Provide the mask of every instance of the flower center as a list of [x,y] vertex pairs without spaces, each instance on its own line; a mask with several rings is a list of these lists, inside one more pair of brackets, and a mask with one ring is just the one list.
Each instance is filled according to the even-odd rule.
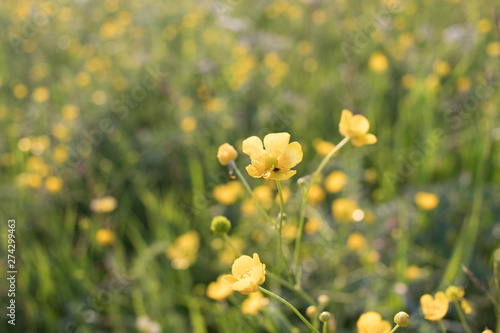
[[274,156],[268,156],[266,159],[266,163],[265,165],[267,170],[271,170],[277,172],[279,171],[279,168],[277,168],[278,162],[278,158]]

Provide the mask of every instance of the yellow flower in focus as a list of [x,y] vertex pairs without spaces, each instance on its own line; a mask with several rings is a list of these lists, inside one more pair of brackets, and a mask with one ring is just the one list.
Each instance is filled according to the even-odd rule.
[[268,303],[268,299],[262,296],[264,295],[259,291],[256,292],[251,294],[250,294],[246,300],[242,302],[242,306],[241,309],[242,313],[247,314],[255,314],[259,312],[262,307]]
[[328,141],[325,141],[319,138],[317,138],[313,140],[313,146],[316,151],[319,155],[324,156],[328,155],[335,147],[335,144],[332,143]]
[[348,110],[343,110],[341,116],[339,126],[339,130],[342,135],[351,139],[353,145],[357,147],[376,143],[377,139],[375,135],[368,133],[370,125],[368,120],[364,116],[360,115],[354,115]]
[[231,205],[235,203],[238,199],[243,189],[242,184],[238,181],[231,181],[226,184],[217,185],[213,191],[214,198],[220,203],[224,205]]
[[426,192],[417,192],[414,197],[415,202],[419,208],[428,211],[433,210],[439,203],[439,197],[436,195],[432,193]]
[[449,299],[447,298],[445,293],[440,291],[435,294],[435,298],[428,294],[423,295],[420,300],[425,319],[436,322],[442,319],[446,314],[448,310],[449,304]]
[[359,253],[363,251],[365,249],[366,245],[366,240],[364,236],[359,233],[352,233],[348,238],[347,242],[347,246],[351,251]]
[[219,276],[215,282],[211,282],[208,286],[206,292],[207,297],[217,301],[222,300],[226,298],[233,293],[231,286],[227,283],[223,281],[223,275]]
[[368,312],[361,315],[357,322],[357,328],[359,333],[387,333],[391,330],[391,326],[388,321],[384,321],[379,313],[375,312]]
[[168,248],[166,253],[167,257],[171,260],[171,264],[174,269],[185,270],[195,262],[197,258],[200,242],[200,238],[199,234],[195,231],[190,231],[178,237],[177,237],[173,245]]
[[218,149],[217,157],[221,165],[227,165],[232,161],[233,161],[237,158],[238,154],[234,147],[227,143],[222,144]]
[[62,179],[58,177],[52,176],[53,177],[48,177],[45,181],[45,186],[48,191],[53,193],[57,192],[61,190],[63,185],[63,181]]
[[310,189],[310,190],[307,196],[307,201],[312,204],[318,204],[324,201],[326,196],[325,192],[321,186],[317,184],[314,184]]
[[347,178],[346,174],[340,171],[332,171],[327,177],[324,184],[326,191],[330,193],[337,193],[341,191],[347,182]]
[[369,59],[369,68],[374,72],[378,73],[382,73],[386,71],[388,67],[388,60],[386,56],[382,53],[378,51],[372,54]]
[[105,213],[112,212],[117,206],[117,201],[114,197],[110,196],[106,196],[101,198],[95,199],[90,202],[90,207],[93,212],[100,213]]
[[111,245],[114,241],[114,232],[109,229],[102,228],[98,230],[96,234],[96,239],[99,244],[103,246],[107,246]]
[[332,212],[334,217],[338,222],[345,223],[354,221],[353,213],[359,208],[355,200],[344,198],[339,198],[334,200],[332,204]]
[[223,276],[224,281],[231,284],[232,289],[245,295],[251,293],[257,292],[260,284],[264,283],[265,279],[265,264],[261,264],[258,254],[254,253],[252,259],[250,256],[244,255],[235,260],[232,266],[232,275],[227,275]]
[[286,133],[273,133],[264,136],[264,147],[261,140],[257,137],[253,136],[243,141],[243,152],[251,157],[251,164],[245,168],[249,175],[255,178],[259,178],[279,180],[284,180],[288,179],[294,175],[297,171],[291,169],[303,160],[303,154],[301,145],[297,142],[289,143],[290,138],[290,134]]

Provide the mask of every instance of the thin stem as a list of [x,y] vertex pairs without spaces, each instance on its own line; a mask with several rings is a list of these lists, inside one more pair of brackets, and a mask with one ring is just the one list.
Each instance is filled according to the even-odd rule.
[[294,272],[296,281],[296,285],[300,290],[301,286],[299,264],[299,260],[301,241],[305,220],[305,216],[307,204],[307,197],[310,190],[317,180],[323,169],[331,158],[349,141],[349,137],[345,137],[339,144],[334,147],[322,161],[314,173],[312,178],[307,188],[302,194],[302,202],[300,212],[299,222],[297,232],[295,243],[294,260]]
[[389,333],[392,333],[396,331],[400,326],[397,324],[396,325]]
[[286,305],[315,333],[320,333],[300,312],[291,304],[287,301],[281,297],[275,294],[270,291],[259,286],[259,290],[264,293],[280,301]]
[[225,242],[229,245],[238,256],[242,256],[242,253],[237,249],[232,241],[226,233],[222,235]]
[[439,323],[442,333],[447,333],[447,332],[443,323],[441,319],[438,323]]
[[262,215],[276,227],[277,227],[276,222],[269,215],[264,208],[260,202],[254,195],[251,189],[251,188],[246,180],[243,175],[234,162],[232,162],[232,167],[235,171],[238,177],[243,184],[245,188],[250,195],[253,199],[260,211]]
[[454,303],[459,316],[461,322],[464,327],[465,331],[468,333],[472,333],[472,332],[466,320],[465,315],[459,303],[455,299]]
[[324,322],[323,325],[323,333],[328,333],[327,328],[327,322]]
[[278,226],[278,249],[279,255],[283,263],[283,267],[287,272],[289,276],[290,274],[287,261],[283,251],[282,242],[282,232],[284,217],[284,202],[281,184],[279,180],[276,180],[277,187],[279,195],[280,201],[280,216]]
[[295,288],[293,284],[285,280],[273,273],[266,270],[266,276],[268,276],[282,285],[295,292],[311,305],[317,306],[314,300],[307,294],[302,290],[299,290]]

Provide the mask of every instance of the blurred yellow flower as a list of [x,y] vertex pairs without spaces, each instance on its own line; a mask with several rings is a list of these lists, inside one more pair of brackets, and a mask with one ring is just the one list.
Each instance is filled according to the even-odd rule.
[[61,145],[57,145],[54,150],[53,155],[54,160],[58,163],[63,163],[67,160],[68,154],[66,147],[67,146]]
[[362,234],[358,233],[353,233],[348,237],[347,242],[347,246],[351,251],[356,252],[362,252],[366,247],[366,240],[364,236]]
[[108,246],[112,244],[114,241],[115,236],[112,230],[104,228],[102,228],[97,231],[96,235],[96,239],[99,244],[104,246]]
[[243,141],[243,152],[251,157],[251,164],[245,168],[251,177],[258,178],[280,180],[284,180],[288,179],[294,175],[296,171],[290,169],[302,161],[303,154],[301,145],[297,142],[289,143],[290,138],[290,134],[286,133],[274,133],[264,136],[264,147],[261,140],[257,137],[253,136]]
[[190,133],[194,131],[195,130],[197,126],[197,122],[195,118],[191,116],[189,116],[182,119],[180,125],[181,130],[186,133]]
[[282,233],[284,239],[291,240],[295,239],[297,231],[297,227],[295,225],[291,224],[287,224],[283,226]]
[[96,91],[92,94],[91,98],[94,104],[98,105],[102,105],[106,102],[107,98],[107,94],[103,91],[99,90],[97,91]]
[[235,203],[238,199],[243,189],[242,184],[238,181],[231,181],[226,184],[221,184],[216,186],[213,191],[214,198],[220,203],[224,205],[231,205]]
[[221,165],[227,165],[232,161],[233,161],[237,158],[238,154],[234,147],[227,143],[222,144],[218,149],[217,157]]
[[322,10],[316,10],[311,14],[311,18],[313,22],[313,23],[319,25],[325,23],[326,19],[326,12]]
[[369,68],[374,72],[378,73],[382,73],[386,71],[388,67],[388,60],[386,56],[382,53],[378,51],[376,51],[370,56],[369,61]]
[[354,115],[348,110],[343,109],[339,125],[339,130],[342,135],[351,139],[353,145],[357,147],[376,143],[377,139],[375,135],[368,133],[370,125],[368,120],[364,116],[360,115]]
[[491,21],[487,19],[481,19],[477,24],[478,31],[484,34],[488,33],[491,30],[492,26]]
[[426,77],[425,82],[425,84],[428,90],[435,93],[435,92],[439,91],[440,87],[440,81],[438,76],[434,74],[430,74]]
[[413,87],[415,82],[415,78],[414,75],[410,74],[405,74],[402,78],[402,83],[404,88],[409,89]]
[[421,277],[421,270],[418,266],[414,265],[411,265],[406,268],[405,273],[404,275],[406,280],[411,281],[418,279]]
[[453,286],[449,286],[445,292],[446,295],[449,300],[453,301],[457,301],[462,300],[465,294],[464,288],[462,287]]
[[328,141],[325,141],[319,138],[315,138],[313,141],[313,147],[319,155],[324,156],[329,155],[327,154],[335,148],[335,144],[332,143]]
[[456,85],[458,90],[464,92],[469,90],[471,86],[472,83],[470,78],[466,76],[465,76],[457,79]]
[[[283,186],[282,189],[282,194],[284,203],[288,203],[287,202],[291,195],[291,191],[289,187],[285,186]],[[278,206],[280,204],[280,200],[279,193],[277,193],[275,197],[275,202]]]
[[322,224],[322,220],[318,218],[310,218],[305,224],[304,228],[304,232],[307,234],[313,234],[317,232],[321,229]]
[[346,198],[338,198],[332,202],[332,212],[335,219],[339,222],[343,223],[355,221],[353,215],[355,211],[359,209],[358,204],[354,200]]
[[492,42],[487,45],[487,54],[492,57],[495,57],[500,56],[500,42]]
[[389,322],[382,319],[381,315],[379,313],[370,311],[361,315],[357,322],[357,328],[359,333],[387,333],[391,330],[391,326]]
[[112,212],[117,206],[117,201],[114,197],[110,196],[105,196],[105,197],[94,199],[90,202],[90,208],[93,212],[100,213],[105,213]]
[[233,288],[232,290],[231,285],[223,281],[223,275],[219,276],[215,282],[211,282],[208,286],[206,292],[207,297],[217,301],[222,300],[226,298],[233,293]]
[[446,76],[451,72],[451,68],[450,64],[446,61],[444,61],[438,60],[434,62],[433,67],[434,72],[440,76]]
[[327,192],[332,193],[337,193],[341,191],[347,182],[347,178],[346,174],[340,171],[332,171],[327,177],[325,180],[324,185]]
[[466,314],[470,314],[472,312],[472,308],[471,306],[466,299],[462,299],[460,302],[460,305],[463,310]]
[[23,84],[16,84],[13,89],[13,93],[16,98],[21,99],[25,97],[27,95],[28,91],[27,87]]
[[171,260],[171,265],[174,269],[181,270],[185,270],[195,262],[197,258],[200,244],[200,238],[199,234],[195,231],[190,231],[178,237],[177,237],[173,245],[168,248],[166,253],[167,257]]
[[446,314],[448,310],[449,304],[449,299],[447,298],[445,293],[440,291],[435,294],[435,298],[428,294],[423,295],[420,300],[425,319],[432,321],[438,321],[442,319]]
[[265,264],[261,264],[258,254],[254,253],[253,256],[253,260],[250,256],[244,255],[235,260],[232,266],[232,275],[227,275],[223,276],[224,281],[231,284],[231,288],[236,291],[238,291],[243,294],[247,294],[257,292],[259,285],[265,282]]
[[241,311],[245,314],[254,314],[258,313],[263,306],[267,304],[268,300],[268,299],[264,297],[262,293],[258,290],[257,292],[250,294],[246,300],[242,302]]
[[248,217],[253,215],[257,212],[258,208],[256,204],[253,199],[248,198],[248,199],[243,200],[243,201],[241,204],[241,209],[242,215]]
[[427,192],[417,192],[414,197],[415,202],[420,209],[427,210],[427,211],[432,210],[439,204],[439,197],[435,194]]
[[63,181],[61,178],[53,176],[49,177],[45,180],[45,187],[48,191],[53,193],[57,192],[61,190],[63,186]]
[[324,201],[326,196],[326,194],[322,187],[318,184],[314,184],[310,189],[310,190],[307,196],[307,201],[312,204],[318,204]]
[[72,120],[78,117],[80,112],[79,108],[77,106],[70,104],[66,104],[68,105],[64,105],[61,111],[62,113],[63,118],[67,120]]
[[50,90],[45,87],[37,87],[33,92],[33,99],[37,102],[41,103],[47,101],[50,95]]
[[482,332],[483,333],[495,333],[491,330],[487,329]]

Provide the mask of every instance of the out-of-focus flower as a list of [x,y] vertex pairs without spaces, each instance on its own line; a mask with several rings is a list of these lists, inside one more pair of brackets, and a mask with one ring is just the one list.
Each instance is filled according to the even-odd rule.
[[478,31],[484,34],[488,33],[491,30],[492,26],[491,21],[487,19],[481,19],[477,24]]
[[244,216],[248,217],[253,215],[257,212],[258,208],[256,204],[253,199],[249,198],[244,200],[243,200],[241,204],[241,211],[243,215]]
[[353,145],[357,147],[376,143],[377,139],[375,135],[368,133],[370,125],[366,117],[359,115],[354,115],[348,110],[343,110],[341,116],[339,125],[339,129],[340,133],[346,137],[350,138]]
[[453,301],[457,301],[462,300],[465,294],[464,288],[462,287],[453,286],[449,286],[445,292],[446,295],[449,300]]
[[212,219],[211,224],[211,231],[218,235],[222,235],[228,233],[231,228],[231,223],[226,217],[222,216],[217,216]]
[[242,302],[241,311],[245,314],[255,314],[259,312],[262,307],[268,303],[268,299],[264,297],[262,293],[259,291],[250,294],[246,300]]
[[314,184],[310,189],[310,190],[307,196],[307,201],[312,204],[318,204],[324,201],[326,196],[325,192],[321,186],[317,184]]
[[45,187],[48,191],[53,193],[57,192],[61,190],[63,185],[63,181],[61,178],[53,176],[49,177],[45,180]]
[[442,319],[446,314],[448,310],[449,304],[449,299],[447,298],[445,293],[440,291],[436,293],[434,298],[428,294],[423,295],[420,300],[425,319],[432,321],[438,321]]
[[190,116],[182,119],[180,125],[181,130],[186,133],[190,133],[194,131],[195,130],[197,126],[197,122],[195,118]]
[[262,185],[255,187],[253,191],[252,192],[253,194],[262,205],[264,208],[268,209],[272,207],[273,203],[273,195],[272,191],[270,187],[265,185]]
[[[285,186],[283,186],[282,189],[282,194],[284,203],[286,203],[290,197],[291,195],[291,191],[289,187]],[[277,193],[275,199],[276,204],[278,205],[280,204],[280,200],[279,193]]]
[[215,282],[211,282],[208,286],[206,292],[207,297],[217,301],[222,300],[226,298],[233,293],[233,289],[232,289],[230,284],[225,282],[223,279],[223,276],[219,276]]
[[237,158],[238,154],[234,147],[227,143],[222,144],[218,149],[217,157],[221,165],[227,165],[232,161],[233,161]]
[[317,306],[311,305],[306,309],[306,316],[310,317],[308,318],[313,318],[315,317],[318,310]]
[[321,229],[322,223],[321,219],[317,218],[310,218],[305,224],[304,228],[304,232],[307,234],[313,234],[317,232]]
[[446,76],[451,72],[451,68],[450,64],[446,61],[436,60],[433,65],[433,69],[435,73],[442,77]]
[[50,90],[45,87],[37,87],[33,92],[33,99],[37,102],[41,103],[47,101],[50,95]]
[[325,141],[319,138],[315,138],[313,141],[313,147],[319,155],[324,156],[328,155],[335,147],[335,144],[332,143],[328,141]]
[[242,184],[238,181],[231,181],[226,184],[221,184],[216,186],[213,191],[214,198],[220,203],[224,205],[231,205],[235,203],[240,195],[243,189]]
[[142,333],[160,333],[161,331],[161,326],[158,322],[154,321],[152,321],[149,317],[145,316],[141,316],[136,319],[136,328]]
[[261,140],[255,136],[249,138],[243,141],[243,152],[251,157],[251,164],[245,168],[251,177],[258,178],[280,180],[284,180],[288,179],[294,175],[297,171],[291,169],[303,160],[302,146],[297,142],[289,143],[290,138],[290,134],[286,133],[273,133],[264,136],[264,147]]
[[100,213],[106,213],[114,211],[117,206],[117,201],[114,197],[110,196],[106,196],[104,197],[95,199],[90,202],[90,208],[93,212]]
[[466,299],[462,299],[460,302],[460,305],[465,313],[468,314],[470,314],[472,312],[472,308],[468,301]]
[[348,237],[347,242],[347,246],[351,251],[360,253],[361,252],[366,248],[366,240],[364,236],[362,234],[358,233],[353,233]]
[[361,315],[357,322],[357,328],[359,333],[386,333],[391,330],[391,326],[389,322],[382,319],[381,315],[376,312],[371,311]]
[[492,57],[495,57],[500,56],[500,42],[492,42],[487,45],[487,54]]
[[435,209],[436,207],[439,203],[439,197],[435,194],[427,192],[417,192],[414,197],[415,202],[420,209],[428,211],[431,210]]
[[339,198],[334,200],[332,204],[332,212],[335,219],[339,222],[343,223],[350,222],[354,221],[353,215],[355,211],[359,208],[357,204],[354,200],[346,198]]
[[470,78],[466,76],[465,76],[457,79],[456,85],[458,90],[462,92],[468,91],[470,88],[472,83]]
[[378,51],[376,51],[370,56],[369,61],[369,68],[374,72],[378,73],[382,73],[386,71],[388,67],[388,60],[386,56],[382,53]]
[[114,242],[115,236],[112,230],[104,228],[102,228],[97,231],[96,235],[96,239],[99,244],[104,246],[108,246],[112,244]]
[[258,286],[265,282],[265,264],[261,264],[258,254],[254,253],[252,257],[244,255],[235,260],[232,266],[232,275],[227,275],[223,276],[224,281],[231,284],[231,288],[236,291],[238,291],[243,294],[253,293],[258,291]]
[[297,228],[295,225],[291,224],[287,224],[283,226],[282,232],[283,238],[288,239],[286,240],[291,240],[295,239],[297,230]]
[[347,178],[346,174],[340,171],[334,171],[329,174],[325,180],[324,185],[327,192],[332,193],[337,193],[341,191],[347,182]]
[[482,333],[495,333],[493,331],[489,329],[485,329]]
[[171,259],[171,264],[174,269],[182,270],[186,269],[194,263],[197,259],[200,242],[200,238],[199,234],[195,231],[190,231],[178,237],[177,237],[173,245],[168,248],[166,254],[169,259]]

